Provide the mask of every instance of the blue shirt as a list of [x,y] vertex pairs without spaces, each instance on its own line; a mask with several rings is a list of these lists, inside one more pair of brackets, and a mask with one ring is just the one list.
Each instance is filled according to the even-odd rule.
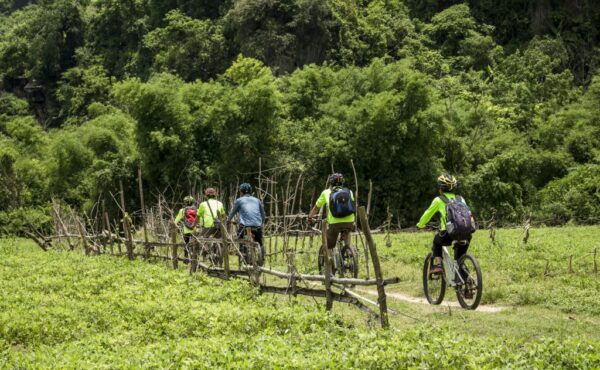
[[240,224],[251,227],[261,227],[265,216],[264,208],[262,202],[257,198],[250,195],[244,195],[236,200],[228,216],[227,220],[230,221],[238,211],[240,215]]

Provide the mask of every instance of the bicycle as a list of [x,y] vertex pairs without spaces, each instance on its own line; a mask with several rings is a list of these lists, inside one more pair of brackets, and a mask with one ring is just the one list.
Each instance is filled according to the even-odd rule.
[[[335,276],[336,274],[341,278],[348,277],[357,278],[359,269],[358,258],[358,251],[351,245],[345,245],[343,240],[352,230],[343,230],[340,234],[337,244],[331,251],[332,261],[333,261],[332,268],[332,272]],[[321,275],[324,275],[325,271],[324,267],[325,255],[324,245],[321,245],[318,256],[318,270]]]
[[[478,262],[476,258],[469,254],[465,254],[456,261],[451,256],[446,246],[442,246],[442,254],[443,252],[442,262],[443,274],[433,274],[430,272],[434,265],[433,253],[431,252],[426,256],[423,268],[423,286],[425,295],[428,302],[433,305],[438,305],[443,301],[447,286],[454,287],[456,292],[457,298],[462,308],[470,310],[475,310],[480,302],[482,294],[483,283],[481,270]],[[453,241],[453,249],[457,244],[461,241]]]
[[[256,255],[257,261],[257,265],[261,267],[264,265],[265,256],[265,252],[262,244],[255,242],[256,232],[261,228],[257,227],[247,227],[244,229],[250,229],[250,233],[244,232],[244,240],[257,245]],[[248,253],[248,246],[244,244],[240,244],[240,253],[238,256],[239,265],[242,266],[241,264],[252,265],[252,257],[251,253]]]

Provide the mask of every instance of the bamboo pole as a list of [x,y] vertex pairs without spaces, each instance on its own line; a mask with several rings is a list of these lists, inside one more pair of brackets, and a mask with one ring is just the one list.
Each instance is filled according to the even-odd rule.
[[76,222],[81,238],[83,247],[84,247],[85,254],[88,255],[90,254],[89,246],[87,242],[81,221],[78,218]]
[[227,281],[230,277],[229,254],[229,239],[225,221],[223,218],[219,224],[220,226],[221,234],[223,241],[223,248],[222,252],[223,266],[225,277],[224,277]]
[[375,243],[370,232],[370,228],[367,219],[365,207],[359,207],[359,215],[361,223],[361,229],[362,227],[370,251],[377,284],[378,296],[378,300],[380,307],[381,324],[383,328],[388,329],[389,325],[386,297],[383,280],[383,277]]
[[170,223],[170,228],[171,250],[171,254],[173,269],[177,269],[178,267],[178,257],[177,230],[177,226],[172,220]]
[[[141,166],[138,166],[138,184],[140,200],[141,209],[142,227],[143,225],[144,240],[147,244],[149,240],[146,223],[146,210],[145,205],[143,188],[142,181],[142,173]],[[145,252],[148,256],[151,249],[147,246],[145,246]]]

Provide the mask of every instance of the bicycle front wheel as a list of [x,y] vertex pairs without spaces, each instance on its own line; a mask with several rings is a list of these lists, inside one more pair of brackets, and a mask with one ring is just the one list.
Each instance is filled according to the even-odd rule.
[[483,284],[482,283],[482,273],[478,262],[475,257],[469,254],[464,254],[458,261],[461,276],[465,284],[463,285],[458,285],[456,291],[458,300],[460,304],[464,309],[475,310],[479,305],[482,295]]
[[432,253],[430,253],[426,256],[423,268],[423,285],[425,296],[428,302],[433,305],[439,305],[443,300],[445,295],[446,287],[445,274],[432,274],[431,271],[434,265],[434,258]]

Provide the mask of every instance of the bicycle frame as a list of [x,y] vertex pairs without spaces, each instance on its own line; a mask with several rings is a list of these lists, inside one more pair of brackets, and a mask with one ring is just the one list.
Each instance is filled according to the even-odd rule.
[[[462,277],[460,273],[458,264],[450,254],[447,247],[443,245],[442,249],[443,257],[443,261],[445,268],[446,280],[450,286],[455,287],[458,285],[465,285],[465,282]],[[455,281],[455,277],[458,277],[459,281]]]

